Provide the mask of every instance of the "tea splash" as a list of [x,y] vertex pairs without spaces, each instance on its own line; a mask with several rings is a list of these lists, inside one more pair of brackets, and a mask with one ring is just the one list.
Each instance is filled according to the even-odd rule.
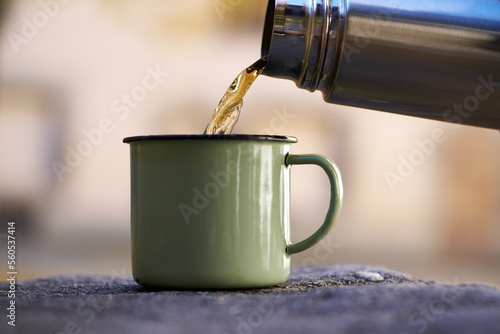
[[217,106],[210,122],[206,128],[204,134],[214,135],[223,134],[230,134],[239,118],[239,117],[243,103],[243,98],[252,84],[263,71],[267,63],[267,57],[263,57],[240,73],[231,84]]

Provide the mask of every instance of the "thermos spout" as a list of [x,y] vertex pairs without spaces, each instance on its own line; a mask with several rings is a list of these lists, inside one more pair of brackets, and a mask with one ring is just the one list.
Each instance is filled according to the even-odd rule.
[[268,55],[268,62],[264,75],[293,80],[298,87],[312,91],[321,90],[327,102],[457,123],[500,129],[500,1],[494,0],[471,1],[457,0],[269,0],[262,46],[262,55]]
[[269,55],[268,63],[264,72],[268,76],[290,79],[296,82],[299,87],[315,91],[320,84],[321,75],[332,75],[336,72],[342,44],[344,18],[342,11],[341,1],[336,5],[329,1],[272,0],[269,2],[264,31],[262,50],[262,56]]

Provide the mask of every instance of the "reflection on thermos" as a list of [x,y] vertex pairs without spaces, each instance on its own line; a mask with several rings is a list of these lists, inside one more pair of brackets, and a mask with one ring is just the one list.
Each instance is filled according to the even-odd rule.
[[301,88],[322,91],[327,102],[484,127],[500,129],[500,0],[469,1],[465,0],[287,0],[270,0],[264,32],[262,51],[263,56],[269,55],[265,75],[293,80]]

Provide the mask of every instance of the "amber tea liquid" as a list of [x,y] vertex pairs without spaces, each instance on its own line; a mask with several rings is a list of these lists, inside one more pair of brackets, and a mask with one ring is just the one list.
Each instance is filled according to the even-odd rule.
[[233,128],[238,120],[243,103],[243,98],[255,80],[263,71],[267,63],[267,57],[263,57],[240,73],[232,83],[220,101],[209,124],[206,128],[204,134],[216,135],[221,134],[230,134]]

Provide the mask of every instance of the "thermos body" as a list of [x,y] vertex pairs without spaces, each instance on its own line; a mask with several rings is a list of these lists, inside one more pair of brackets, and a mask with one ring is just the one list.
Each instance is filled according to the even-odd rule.
[[262,52],[269,59],[264,75],[294,80],[300,88],[322,91],[327,102],[457,123],[500,129],[500,1],[496,0],[431,0],[270,0],[264,32]]

